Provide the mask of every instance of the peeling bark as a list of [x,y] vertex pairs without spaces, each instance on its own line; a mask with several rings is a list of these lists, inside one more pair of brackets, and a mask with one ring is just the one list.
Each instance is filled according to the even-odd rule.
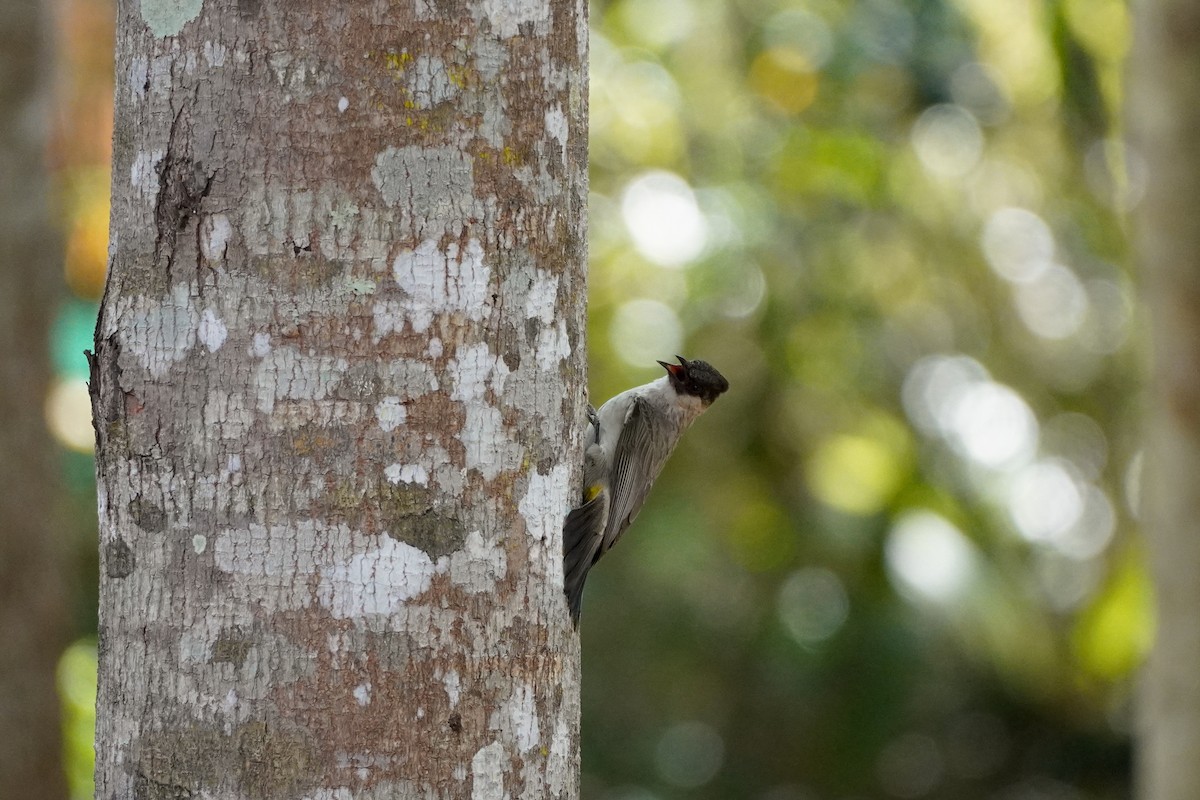
[[585,406],[586,5],[580,0],[311,3],[145,0],[120,4],[111,268],[92,361],[102,565],[97,785],[99,797],[574,798],[578,792],[578,651],[562,595],[560,524],[572,496]]
[[1136,40],[1131,59],[1131,77],[1126,111],[1135,146],[1147,166],[1147,192],[1137,211],[1136,253],[1143,281],[1151,339],[1153,371],[1148,422],[1149,440],[1143,489],[1147,539],[1156,591],[1157,633],[1141,687],[1140,747],[1138,773],[1139,796],[1148,800],[1186,800],[1195,797],[1200,783],[1200,691],[1196,668],[1200,661],[1200,530],[1200,333],[1200,165],[1200,105],[1200,51],[1195,47],[1200,30],[1200,7],[1184,0],[1144,0],[1134,5]]

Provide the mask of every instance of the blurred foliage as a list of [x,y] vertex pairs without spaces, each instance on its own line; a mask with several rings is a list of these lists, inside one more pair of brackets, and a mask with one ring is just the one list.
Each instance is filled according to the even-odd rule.
[[[1142,172],[1116,127],[1129,26],[1122,0],[618,0],[594,5],[591,69],[591,364],[595,401],[655,376],[654,360],[678,353],[711,360],[734,387],[690,432],[630,535],[590,579],[584,617],[584,797],[588,800],[850,800],[854,798],[1105,800],[1129,795],[1130,680],[1151,636],[1149,589],[1133,516],[1140,477],[1132,421],[1138,327],[1126,265],[1124,213],[1140,198]],[[61,19],[66,87],[54,151],[67,230],[66,280],[77,295],[59,314],[55,355],[63,382],[47,405],[48,423],[69,449],[77,525],[81,631],[94,627],[94,514],[81,358],[103,281],[111,95],[111,5],[103,0],[64,0]],[[92,722],[86,710],[95,649],[85,640],[68,651],[61,666],[73,791],[88,795]]]
[[70,549],[72,628],[79,639],[62,654],[57,675],[64,735],[63,755],[72,800],[88,800],[94,796],[93,780],[96,685],[96,618],[98,563],[96,504],[90,405],[86,385],[88,367],[82,351],[92,348],[92,335],[105,276],[108,246],[109,189],[112,132],[113,54],[115,8],[112,0],[58,0],[55,4],[55,45],[60,57],[55,89],[54,125],[47,159],[53,174],[65,245],[64,282],[71,292],[53,319],[50,359],[58,376],[44,405],[47,425],[64,449],[63,535]]
[[1149,591],[1133,515],[1138,477],[1132,416],[1137,326],[1125,252],[1124,213],[1139,199],[1141,174],[1116,125],[1129,29],[1121,1],[615,0],[593,6],[591,358],[594,402],[654,376],[653,360],[678,353],[711,360],[733,387],[689,433],[630,535],[590,578],[584,613],[584,797],[605,800],[886,798],[1115,798],[1129,796],[1130,680],[1151,634]]
[[87,800],[95,795],[93,772],[94,766],[94,751],[93,746],[96,718],[96,684],[97,654],[94,640],[86,638],[71,645],[60,659],[57,682],[62,708],[64,731],[64,761],[66,765],[69,790],[73,800]]

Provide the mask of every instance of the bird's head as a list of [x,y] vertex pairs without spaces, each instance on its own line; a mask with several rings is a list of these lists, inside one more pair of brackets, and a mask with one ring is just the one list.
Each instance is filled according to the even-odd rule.
[[678,394],[698,397],[706,407],[729,388],[728,381],[713,367],[707,362],[700,360],[689,361],[677,355],[678,364],[672,364],[661,361],[657,361],[667,372],[672,386]]

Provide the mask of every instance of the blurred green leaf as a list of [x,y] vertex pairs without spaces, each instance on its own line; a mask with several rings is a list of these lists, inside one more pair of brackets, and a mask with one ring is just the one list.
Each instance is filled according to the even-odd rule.
[[64,738],[64,761],[67,767],[68,786],[73,800],[88,800],[95,795],[93,772],[94,766],[95,709],[97,693],[97,656],[95,642],[88,638],[74,643],[66,649],[60,659],[58,669],[58,689],[62,706]]

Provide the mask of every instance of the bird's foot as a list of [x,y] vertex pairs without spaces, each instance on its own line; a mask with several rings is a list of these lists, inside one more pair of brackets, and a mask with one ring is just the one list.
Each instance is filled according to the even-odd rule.
[[598,444],[600,440],[600,425],[597,411],[590,403],[587,408],[587,415],[589,423],[594,431],[594,435],[595,443]]

